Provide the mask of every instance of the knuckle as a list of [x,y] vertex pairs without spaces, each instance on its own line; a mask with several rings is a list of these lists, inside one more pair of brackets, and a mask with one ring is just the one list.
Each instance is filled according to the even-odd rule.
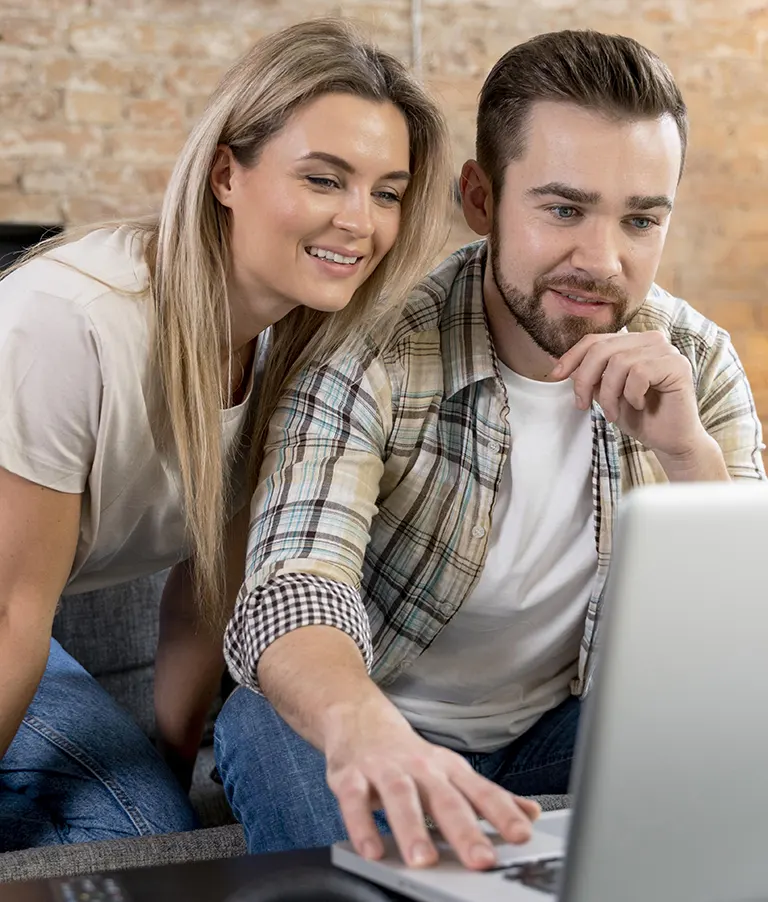
[[359,771],[350,769],[328,777],[329,788],[339,797],[349,799],[354,799],[359,798],[367,794],[367,782],[364,777]]
[[412,780],[404,773],[400,772],[395,774],[387,774],[382,781],[382,785],[390,795],[398,798],[402,798],[411,794],[412,788]]

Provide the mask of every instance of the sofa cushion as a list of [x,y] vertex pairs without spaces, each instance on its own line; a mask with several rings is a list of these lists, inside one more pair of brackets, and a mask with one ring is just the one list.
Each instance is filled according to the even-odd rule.
[[207,861],[238,856],[247,853],[242,829],[238,824],[181,833],[86,843],[40,847],[19,852],[0,854],[0,882],[6,882],[66,877],[193,861]]
[[167,570],[109,588],[62,597],[54,622],[53,636],[134,718],[145,733],[151,737],[154,733],[153,688],[154,661],[159,631],[159,605]]

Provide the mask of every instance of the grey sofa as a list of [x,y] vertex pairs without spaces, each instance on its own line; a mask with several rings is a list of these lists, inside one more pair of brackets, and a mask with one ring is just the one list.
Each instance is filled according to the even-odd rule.
[[[113,588],[63,598],[54,623],[54,636],[134,717],[150,738],[155,730],[152,704],[154,661],[158,632],[159,601],[166,575],[161,573]],[[25,851],[0,854],[0,882],[72,875],[191,860],[207,860],[244,854],[246,850],[242,829],[236,824],[225,798],[222,786],[210,777],[213,770],[212,725],[219,703],[212,711],[198,760],[190,796],[201,820],[202,829],[182,834],[30,849]]]
[[[154,730],[153,705],[152,701],[154,661],[158,632],[159,601],[166,575],[162,573],[110,589],[63,598],[54,626],[54,636],[134,717],[150,738]],[[246,854],[246,847],[242,829],[235,821],[220,784],[210,777],[213,770],[212,727],[219,702],[212,711],[200,753],[190,794],[203,828],[186,833],[74,845],[53,846],[0,854],[0,882],[76,875],[187,861],[203,861]],[[545,810],[566,807],[569,799],[563,796],[545,796],[538,799]]]

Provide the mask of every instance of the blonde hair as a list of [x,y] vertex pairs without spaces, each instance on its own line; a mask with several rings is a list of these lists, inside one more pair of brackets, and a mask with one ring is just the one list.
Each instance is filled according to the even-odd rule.
[[[399,310],[413,285],[431,265],[447,235],[451,197],[451,153],[446,124],[440,110],[400,61],[372,45],[346,20],[327,18],[300,23],[263,38],[224,75],[179,155],[166,191],[158,220],[130,223],[144,235],[154,319],[150,358],[159,379],[165,415],[179,465],[188,536],[194,561],[196,594],[206,621],[219,626],[225,614],[223,533],[227,500],[220,434],[220,408],[228,402],[229,384],[220,365],[222,348],[231,348],[226,285],[230,262],[229,211],[216,200],[210,185],[210,172],[219,144],[228,145],[241,165],[257,165],[260,150],[302,106],[327,93],[344,93],[399,107],[409,128],[412,179],[403,200],[400,232],[393,247],[343,310],[328,314],[299,306],[273,326],[272,345],[252,423],[250,477],[255,483],[266,426],[287,383],[310,362],[326,357],[357,333],[379,327]],[[42,252],[72,239],[64,236],[42,244],[34,252]]]

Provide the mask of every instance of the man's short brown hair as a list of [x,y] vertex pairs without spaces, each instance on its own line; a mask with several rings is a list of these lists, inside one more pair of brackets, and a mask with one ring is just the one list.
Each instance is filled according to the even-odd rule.
[[682,152],[681,173],[687,147],[688,121],[685,103],[670,71],[660,58],[633,39],[617,35],[607,35],[591,30],[577,31],[566,30],[539,35],[511,49],[493,67],[482,88],[477,119],[476,157],[492,184],[494,196],[498,198],[502,189],[504,172],[508,163],[522,156],[525,150],[525,131],[532,105],[539,100],[569,103],[620,120],[656,119],[666,115],[672,116],[679,131]]

